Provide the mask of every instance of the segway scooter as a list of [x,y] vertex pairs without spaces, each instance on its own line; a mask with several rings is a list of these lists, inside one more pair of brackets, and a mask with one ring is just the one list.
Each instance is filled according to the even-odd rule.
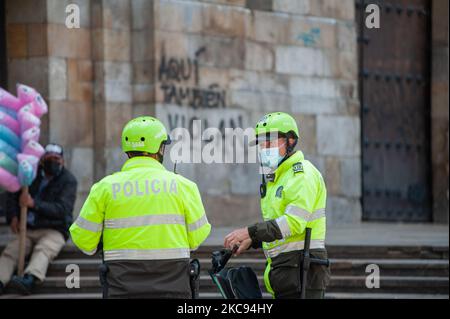
[[255,272],[250,267],[244,266],[235,268],[233,267],[225,267],[232,255],[236,253],[238,247],[236,247],[232,250],[224,249],[212,253],[212,268],[209,273],[214,283],[217,287],[224,299],[262,299],[262,293]]
[[[214,283],[224,299],[262,299],[262,293],[255,272],[250,267],[244,266],[236,268],[230,267],[226,267],[227,261],[237,252],[238,246],[232,250],[224,249],[212,253],[212,268],[209,273]],[[328,259],[323,259],[311,258],[310,253],[311,229],[306,227],[305,236],[305,243],[301,259],[301,290],[300,299],[306,299],[306,278],[311,264],[323,265],[329,267],[330,263]]]

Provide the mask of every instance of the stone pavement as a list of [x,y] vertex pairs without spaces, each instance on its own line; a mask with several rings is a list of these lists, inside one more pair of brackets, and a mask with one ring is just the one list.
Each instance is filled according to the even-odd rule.
[[[326,243],[329,245],[354,246],[427,246],[448,247],[449,243],[449,229],[448,225],[423,224],[403,224],[381,223],[363,223],[355,225],[351,225],[329,226]],[[214,228],[206,243],[210,245],[220,245],[227,234],[233,230],[232,228]]]
[[[449,246],[449,225],[421,224],[403,224],[381,223],[362,223],[355,225],[337,225],[328,227],[327,241],[327,245],[342,246],[424,246],[445,247]],[[225,236],[235,228],[226,227],[216,228],[213,227],[211,234],[206,241],[205,245],[221,245]],[[8,240],[14,238],[6,226],[0,226],[0,246],[4,246]]]

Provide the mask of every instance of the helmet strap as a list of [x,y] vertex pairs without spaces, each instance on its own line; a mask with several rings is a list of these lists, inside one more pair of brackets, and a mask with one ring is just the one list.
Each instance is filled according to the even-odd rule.
[[284,158],[281,161],[278,166],[279,166],[284,162],[291,156],[293,155],[293,153],[298,141],[298,139],[295,139],[295,141],[291,146],[289,143],[289,136],[287,136],[286,139],[286,154]]
[[160,148],[158,152],[158,153],[155,154],[157,158],[158,161],[162,164],[164,159],[165,145],[166,144],[161,144]]
[[291,146],[289,143],[289,137],[290,136],[286,137],[287,153],[287,157],[288,155],[289,157],[294,150],[298,142],[298,139],[295,139],[295,141]]

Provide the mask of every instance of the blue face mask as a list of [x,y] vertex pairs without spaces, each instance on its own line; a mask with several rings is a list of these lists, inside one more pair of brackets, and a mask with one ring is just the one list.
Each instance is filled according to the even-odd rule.
[[261,164],[263,167],[271,169],[272,171],[276,169],[284,157],[280,155],[279,148],[280,147],[275,147],[271,148],[261,149],[259,152],[260,160]]

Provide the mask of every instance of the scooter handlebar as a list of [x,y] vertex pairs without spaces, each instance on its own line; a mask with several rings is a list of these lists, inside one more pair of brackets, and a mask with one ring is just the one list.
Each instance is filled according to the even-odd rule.
[[322,265],[328,267],[330,266],[330,262],[327,258],[326,260],[324,259],[310,258],[310,263],[313,264]]

